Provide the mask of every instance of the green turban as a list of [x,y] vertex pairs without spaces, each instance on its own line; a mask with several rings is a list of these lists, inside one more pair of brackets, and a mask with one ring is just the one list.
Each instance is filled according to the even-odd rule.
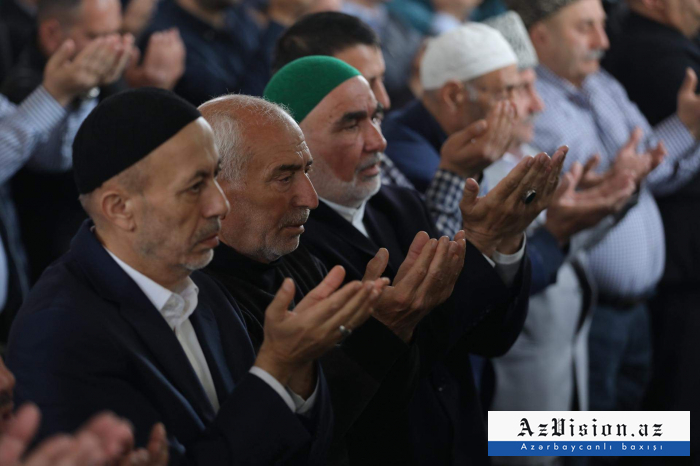
[[264,90],[264,96],[268,101],[286,106],[298,124],[332,91],[347,80],[357,76],[361,76],[360,72],[353,67],[338,59],[327,56],[309,56],[292,61],[279,70],[272,78]]

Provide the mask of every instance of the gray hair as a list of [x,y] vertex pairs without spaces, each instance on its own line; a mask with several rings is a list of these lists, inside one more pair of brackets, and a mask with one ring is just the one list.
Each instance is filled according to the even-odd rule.
[[219,176],[222,180],[235,183],[240,182],[254,153],[254,149],[246,140],[246,130],[252,126],[277,125],[284,126],[290,125],[294,121],[285,108],[260,98],[246,95],[230,94],[213,99],[201,105],[199,109],[203,116],[211,126],[214,134],[215,142],[221,158],[221,170]]

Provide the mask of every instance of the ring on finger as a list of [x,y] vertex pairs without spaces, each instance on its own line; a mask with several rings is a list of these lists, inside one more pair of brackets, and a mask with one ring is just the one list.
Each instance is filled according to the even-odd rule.
[[340,325],[338,329],[344,339],[348,337],[352,334],[352,330],[349,328],[343,325]]
[[535,189],[530,189],[523,195],[522,200],[526,205],[531,203],[533,202],[535,198],[537,193]]

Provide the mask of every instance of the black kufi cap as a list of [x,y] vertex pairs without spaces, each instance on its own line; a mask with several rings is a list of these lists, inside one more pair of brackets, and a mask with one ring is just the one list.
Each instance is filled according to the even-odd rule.
[[93,110],[81,125],[73,144],[73,158],[74,176],[80,194],[90,193],[106,181],[135,164],[172,137],[189,124],[201,116],[196,107],[169,91],[153,88],[142,88],[123,92],[106,99]]

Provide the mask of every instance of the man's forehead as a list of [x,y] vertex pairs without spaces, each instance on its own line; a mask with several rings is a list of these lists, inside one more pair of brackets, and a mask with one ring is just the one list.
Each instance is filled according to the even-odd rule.
[[308,147],[301,131],[296,125],[276,123],[254,129],[248,133],[247,145],[252,149],[253,163],[263,170],[274,170],[278,165],[296,164],[305,165],[307,161],[311,159]]
[[366,79],[360,75],[343,83],[325,97],[319,106],[323,104],[327,104],[328,112],[333,119],[340,118],[348,112],[368,111],[372,114],[377,104],[376,99]]
[[370,79],[380,77],[385,73],[385,64],[381,49],[373,45],[357,44],[334,54],[334,57],[346,62],[360,71],[366,79]]
[[147,157],[155,162],[168,167],[172,173],[184,172],[194,165],[218,163],[218,152],[215,145],[212,129],[204,119],[201,117],[188,124],[150,153]]
[[600,0],[579,0],[562,8],[554,17],[557,18],[562,18],[571,21],[584,21],[606,19],[607,16]]

